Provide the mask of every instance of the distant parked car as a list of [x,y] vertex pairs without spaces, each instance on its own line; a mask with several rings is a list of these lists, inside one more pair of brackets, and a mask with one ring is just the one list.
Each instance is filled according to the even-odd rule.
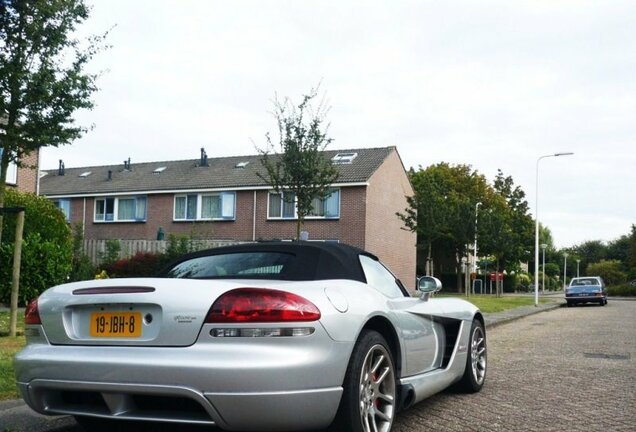
[[584,277],[574,278],[570,281],[570,285],[566,288],[565,297],[568,307],[581,303],[595,302],[603,306],[607,304],[607,290],[602,278],[596,276],[592,277]]

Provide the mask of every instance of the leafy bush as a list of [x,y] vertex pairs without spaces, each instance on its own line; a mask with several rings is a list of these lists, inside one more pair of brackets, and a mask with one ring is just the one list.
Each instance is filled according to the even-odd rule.
[[174,260],[180,256],[185,254],[191,251],[190,239],[186,236],[177,236],[173,234],[169,234],[168,241],[165,254],[168,261]]
[[[47,288],[65,282],[71,269],[72,255],[72,242],[70,230],[61,211],[48,199],[28,193],[21,193],[8,188],[5,198],[5,207],[25,207],[25,222],[24,226],[19,299],[20,303],[24,304],[36,297]],[[0,246],[0,301],[8,303],[10,299],[16,216],[6,214],[3,220],[3,242]]]
[[106,240],[105,247],[106,248],[105,252],[100,253],[100,261],[102,267],[107,267],[113,264],[119,259],[119,255],[121,250],[121,245],[119,241],[120,240],[113,239],[109,240]]
[[636,296],[636,286],[627,284],[622,284],[620,285],[608,286],[608,296]]
[[129,259],[123,259],[116,261],[108,266],[104,266],[104,269],[111,278],[132,277],[151,277],[156,276],[158,272],[162,269],[166,262],[166,257],[162,254],[156,254],[145,252],[139,252]]
[[545,272],[546,276],[553,277],[560,275],[560,267],[558,264],[552,263],[546,263],[545,268]]
[[82,225],[78,223],[73,228],[73,256],[71,273],[68,280],[72,282],[77,281],[81,281],[93,279],[96,273],[96,268],[88,256],[84,253],[83,246],[83,242],[84,238],[82,230]]
[[626,274],[621,269],[621,262],[617,260],[601,260],[601,262],[589,264],[587,268],[587,274],[593,276],[600,276],[607,285],[618,285],[626,282],[627,278]]

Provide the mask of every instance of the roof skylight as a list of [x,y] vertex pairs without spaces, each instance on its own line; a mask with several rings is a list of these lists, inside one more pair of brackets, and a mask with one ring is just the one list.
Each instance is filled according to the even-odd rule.
[[152,172],[155,173],[160,173],[167,169],[167,166],[162,166],[157,168]]
[[349,152],[351,153],[339,153],[335,155],[332,159],[332,163],[335,164],[351,164],[353,160],[357,157],[357,153]]
[[85,178],[91,175],[92,173],[92,171],[88,171],[81,173],[78,177]]
[[249,161],[244,161],[236,164],[234,168],[245,168],[249,163]]

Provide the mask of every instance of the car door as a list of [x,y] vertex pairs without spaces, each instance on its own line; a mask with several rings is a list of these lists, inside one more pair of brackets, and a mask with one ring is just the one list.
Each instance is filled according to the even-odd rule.
[[424,301],[418,297],[410,297],[395,277],[383,264],[373,258],[361,255],[360,260],[368,285],[375,289],[387,297],[387,305],[397,327],[403,348],[404,362],[402,372],[402,377],[409,376],[439,368],[442,361],[446,340],[444,328],[434,317],[444,315],[440,304],[434,300]]

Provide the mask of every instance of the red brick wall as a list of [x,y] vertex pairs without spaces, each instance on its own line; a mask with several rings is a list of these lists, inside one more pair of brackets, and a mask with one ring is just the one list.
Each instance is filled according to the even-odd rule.
[[416,273],[416,237],[415,233],[401,229],[405,225],[396,217],[395,212],[402,212],[408,205],[405,197],[412,195],[413,191],[397,151],[393,151],[369,180],[369,185],[367,193],[366,240],[365,249],[377,255],[403,283],[410,290],[414,290]]
[[[168,234],[184,235],[207,239],[229,239],[249,241],[253,239],[290,239],[295,237],[297,221],[267,220],[267,191],[256,191],[256,225],[253,224],[254,204],[254,191],[238,191],[236,195],[236,221],[227,221],[173,222],[174,194],[148,195],[147,222],[94,222],[94,198],[86,198],[85,226],[85,239],[156,239],[158,228],[162,226],[167,238]],[[355,246],[364,247],[366,187],[349,187],[341,189],[340,220],[306,220],[303,230],[309,231],[310,239],[336,239]],[[84,213],[84,198],[76,198],[71,201],[71,220],[73,224],[82,222]]]
[[[365,218],[366,187],[361,186],[355,187],[344,187],[340,189],[340,218],[336,220],[315,220],[307,219],[301,229],[309,232],[309,240],[337,240],[341,242],[362,248],[364,244]],[[257,191],[257,210],[256,239],[291,239],[296,237],[296,220],[267,220],[267,207],[268,191]]]
[[21,159],[21,163],[28,166],[18,168],[17,173],[17,190],[24,192],[37,193],[38,164],[39,160],[38,159],[39,150],[36,150]]

